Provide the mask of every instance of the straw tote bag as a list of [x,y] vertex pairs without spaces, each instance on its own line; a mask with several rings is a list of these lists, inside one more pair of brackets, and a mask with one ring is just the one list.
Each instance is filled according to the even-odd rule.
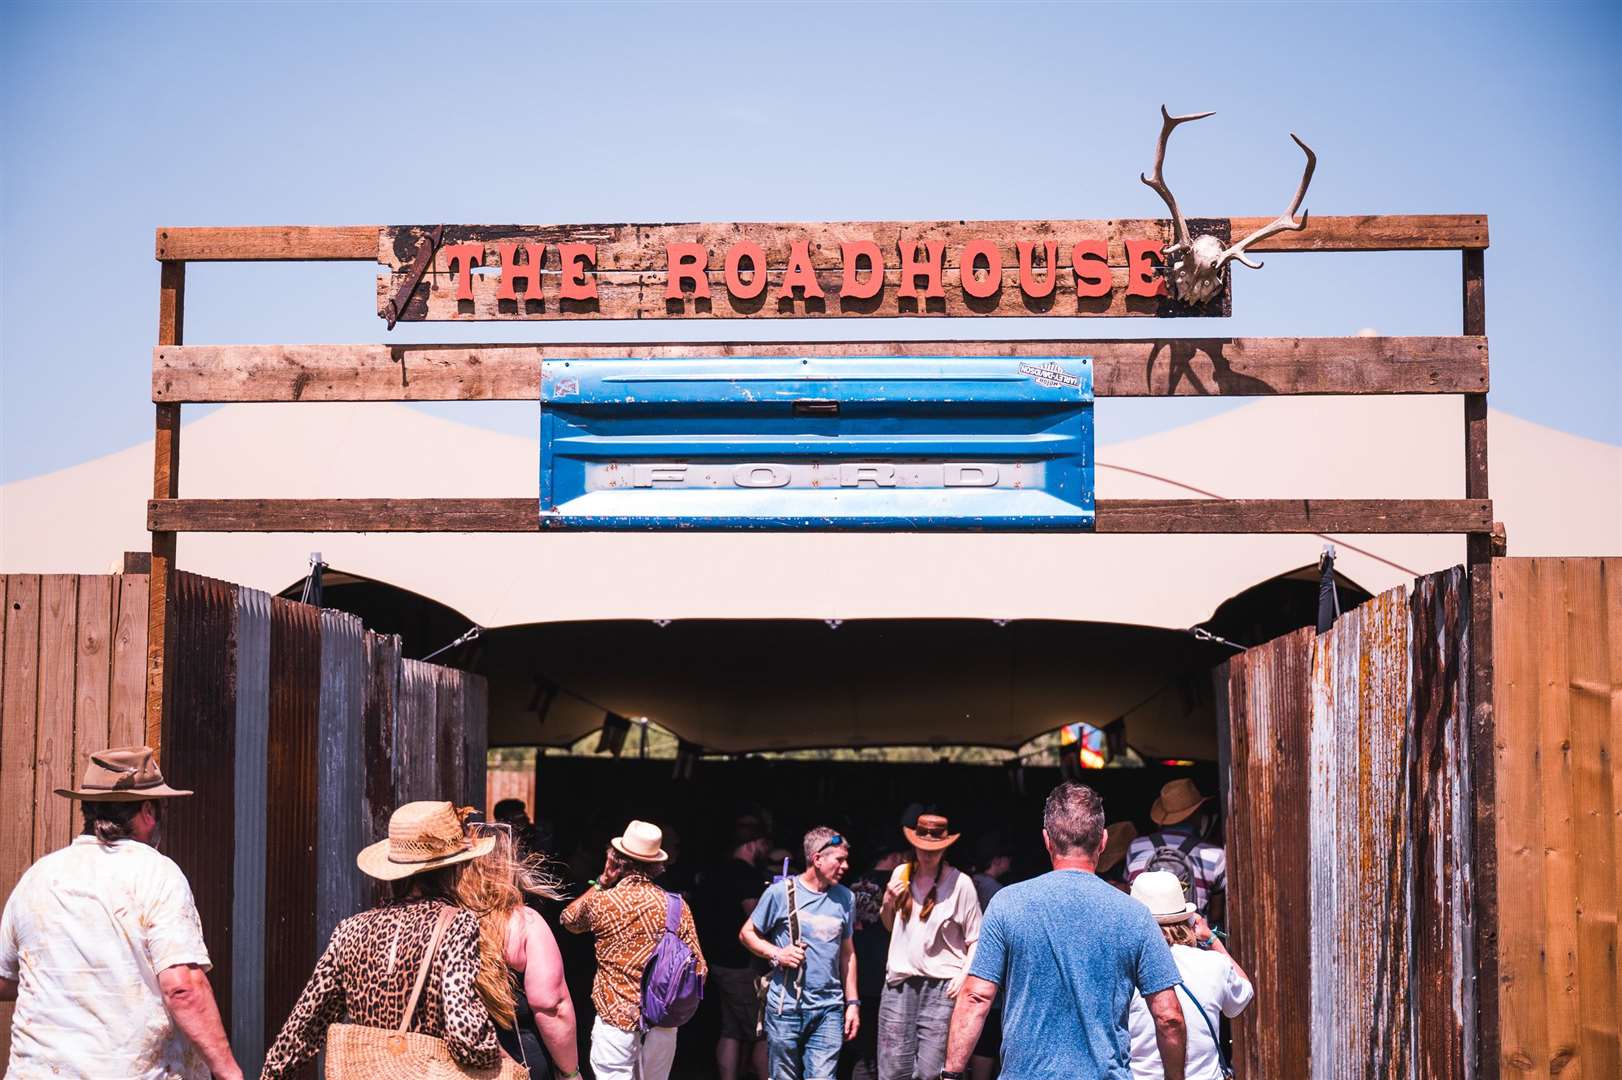
[[502,1080],[528,1080],[528,1072],[503,1054],[500,1065],[483,1069],[471,1069],[456,1062],[443,1039],[407,1030],[421,995],[440,940],[458,911],[446,906],[439,915],[398,1028],[394,1030],[342,1023],[330,1025],[327,1034],[325,1080]]

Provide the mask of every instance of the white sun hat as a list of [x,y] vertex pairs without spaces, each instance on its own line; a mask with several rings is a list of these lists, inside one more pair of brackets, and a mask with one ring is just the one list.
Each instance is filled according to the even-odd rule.
[[1131,883],[1131,896],[1147,907],[1159,924],[1173,924],[1187,921],[1197,910],[1194,904],[1186,900],[1180,880],[1170,871],[1147,871],[1138,875]]

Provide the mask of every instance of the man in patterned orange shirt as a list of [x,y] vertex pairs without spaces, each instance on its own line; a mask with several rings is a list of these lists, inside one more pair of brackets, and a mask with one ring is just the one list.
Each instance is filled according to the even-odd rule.
[[[675,1027],[642,1030],[641,989],[643,974],[666,927],[667,893],[653,883],[670,857],[662,848],[662,830],[647,822],[631,821],[622,836],[611,839],[602,874],[583,895],[564,910],[559,921],[567,931],[595,934],[597,968],[591,997],[597,1013],[592,1031],[590,1060],[595,1075],[601,1080],[668,1080],[678,1038]],[[688,906],[682,900],[678,936],[693,953],[700,978],[708,973]]]

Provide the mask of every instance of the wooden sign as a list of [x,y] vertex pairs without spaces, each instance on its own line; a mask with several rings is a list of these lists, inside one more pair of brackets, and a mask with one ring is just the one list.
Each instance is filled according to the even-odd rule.
[[[771,318],[959,316],[1230,316],[1231,283],[1200,307],[1181,304],[1167,295],[1159,253],[1169,241],[1169,223],[1157,220],[890,222],[533,226],[394,226],[380,233],[378,311],[401,321],[564,319]],[[1227,241],[1232,223],[1226,218],[1191,220],[1191,226]]]

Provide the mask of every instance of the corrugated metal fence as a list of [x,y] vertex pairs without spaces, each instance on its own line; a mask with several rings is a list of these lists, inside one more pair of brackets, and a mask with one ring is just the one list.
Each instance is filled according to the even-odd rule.
[[[52,793],[55,788],[72,785],[89,751],[111,745],[138,744],[144,739],[148,579],[143,575],[0,575],[0,791],[0,905],[5,901],[23,871],[35,859],[66,844],[79,828],[74,804]],[[12,1005],[0,1005],[0,1064],[8,1058]]]
[[[386,835],[387,815],[401,802],[435,797],[483,807],[487,706],[486,682],[477,675],[401,658],[398,638],[366,632],[354,616],[295,603],[227,583],[180,572],[170,585],[170,708],[165,710],[161,760],[166,777],[197,794],[170,804],[164,819],[164,850],[187,872],[214,965],[212,979],[239,1061],[250,1076],[258,1073],[264,1050],[288,1014],[336,921],[370,904],[374,893],[353,862],[359,848]],[[0,576],[0,720],[0,904],[31,861],[66,844],[78,830],[74,804],[51,793],[77,777],[90,750],[145,741],[145,670],[148,580],[145,576]],[[10,1005],[0,1011],[0,1064],[9,1052]]]
[[1328,634],[1298,631],[1234,658],[1226,667],[1229,887],[1236,957],[1256,978],[1258,1002],[1235,1023],[1236,1064],[1246,1078],[1333,1080],[1472,1076],[1476,990],[1469,921],[1471,897],[1465,634],[1468,604],[1466,577],[1456,568],[1382,595],[1342,617]]
[[483,677],[401,658],[398,638],[367,632],[353,615],[311,607],[220,581],[179,572],[171,585],[169,664],[173,674],[162,739],[164,771],[198,791],[195,797],[175,803],[165,818],[165,850],[188,873],[215,968],[213,980],[240,1064],[254,1074],[337,922],[371,903],[374,892],[353,862],[360,847],[385,836],[388,815],[399,802],[433,798],[483,807],[487,701]]

